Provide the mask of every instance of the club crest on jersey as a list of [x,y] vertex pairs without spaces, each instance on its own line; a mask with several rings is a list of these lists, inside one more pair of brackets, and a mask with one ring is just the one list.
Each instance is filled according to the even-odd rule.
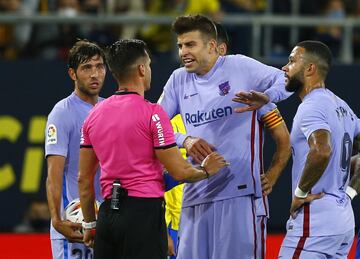
[[227,82],[222,83],[218,86],[220,91],[219,90],[219,95],[224,96],[228,94],[230,90],[231,86],[230,88],[229,81],[225,81]]
[[55,125],[53,124],[49,124],[47,130],[47,137],[46,144],[48,145],[52,144],[56,144],[57,142],[57,129]]

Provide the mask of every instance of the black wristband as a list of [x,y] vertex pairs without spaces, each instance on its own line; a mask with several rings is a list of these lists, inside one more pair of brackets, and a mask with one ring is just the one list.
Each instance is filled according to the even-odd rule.
[[203,170],[206,175],[206,178],[209,178],[210,176],[210,175],[207,171],[204,166],[200,166],[200,169]]

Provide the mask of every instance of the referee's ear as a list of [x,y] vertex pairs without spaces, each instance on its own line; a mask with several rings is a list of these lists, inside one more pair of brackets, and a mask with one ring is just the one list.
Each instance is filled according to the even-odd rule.
[[139,75],[142,77],[144,77],[146,73],[145,70],[145,65],[144,64],[140,64],[138,65]]

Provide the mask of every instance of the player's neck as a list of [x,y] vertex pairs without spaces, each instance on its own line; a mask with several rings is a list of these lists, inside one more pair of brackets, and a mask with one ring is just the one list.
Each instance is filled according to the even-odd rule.
[[83,101],[92,105],[95,105],[98,101],[98,97],[100,96],[96,95],[88,95],[82,92],[77,89],[75,89],[75,94]]
[[219,55],[214,55],[209,59],[209,63],[208,61],[206,68],[205,66],[199,73],[195,73],[199,76],[203,76],[207,74],[215,65],[219,57]]
[[325,84],[323,80],[316,80],[316,81],[305,84],[302,90],[299,94],[299,95],[302,101],[306,95],[307,95],[312,91],[316,89],[323,88],[325,88]]

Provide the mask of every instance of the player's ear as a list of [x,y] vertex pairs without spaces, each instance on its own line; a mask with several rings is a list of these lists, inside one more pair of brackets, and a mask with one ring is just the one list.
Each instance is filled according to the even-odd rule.
[[305,69],[306,76],[307,75],[313,75],[315,72],[316,74],[317,68],[316,64],[312,63],[308,63]]
[[70,78],[74,81],[78,80],[77,79],[76,73],[74,69],[73,68],[69,68],[68,70],[68,74]]
[[217,49],[218,47],[217,43],[215,39],[210,39],[208,43],[210,48],[210,52],[216,52],[219,50]]

